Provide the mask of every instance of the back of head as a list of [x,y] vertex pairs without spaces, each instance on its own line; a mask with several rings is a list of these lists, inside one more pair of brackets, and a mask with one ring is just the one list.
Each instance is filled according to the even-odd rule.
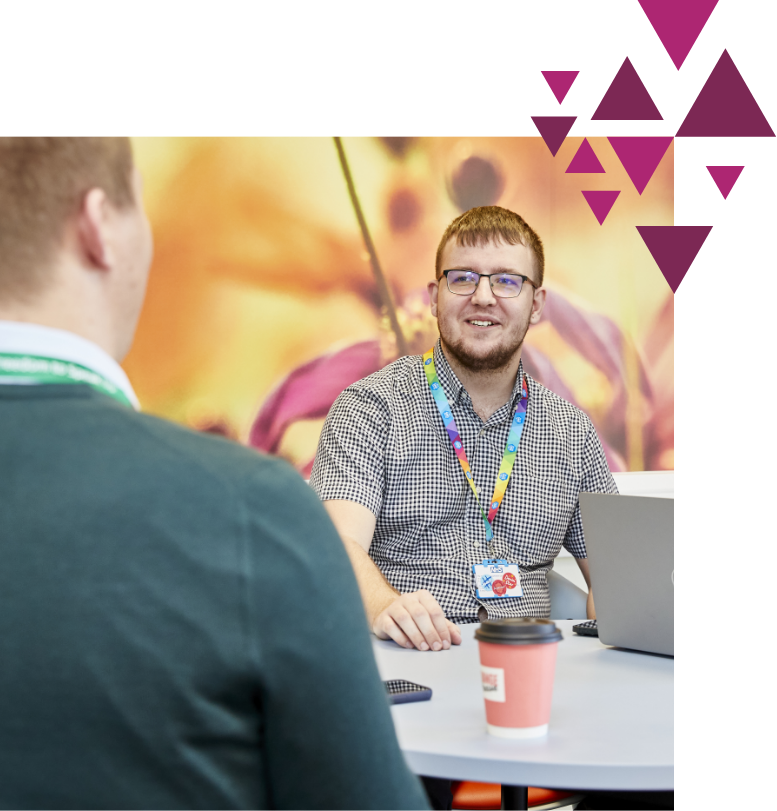
[[443,269],[441,265],[443,250],[450,240],[454,238],[458,245],[470,247],[502,242],[512,245],[521,244],[531,249],[536,257],[538,276],[538,286],[542,286],[544,275],[544,251],[541,239],[519,214],[498,206],[483,206],[468,210],[452,221],[445,230],[438,247],[436,257],[436,279],[440,278]]
[[66,224],[76,215],[86,193],[92,188],[102,188],[111,202],[119,208],[134,203],[132,180],[132,154],[129,138],[46,138],[42,137],[20,138],[2,137],[0,141],[0,300],[29,300],[46,286],[48,270],[62,242]]

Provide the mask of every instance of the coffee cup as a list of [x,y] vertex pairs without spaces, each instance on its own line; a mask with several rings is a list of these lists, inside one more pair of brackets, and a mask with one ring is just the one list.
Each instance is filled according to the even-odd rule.
[[547,734],[550,716],[557,649],[557,644],[562,638],[561,632],[551,620],[534,618],[510,618],[483,622],[475,634],[479,648],[488,733],[507,738],[529,738]]

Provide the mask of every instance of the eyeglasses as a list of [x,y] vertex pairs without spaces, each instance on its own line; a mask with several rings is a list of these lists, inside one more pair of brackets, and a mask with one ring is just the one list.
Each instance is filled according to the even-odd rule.
[[536,288],[536,284],[526,276],[519,274],[506,273],[484,274],[469,270],[450,269],[443,271],[449,291],[457,295],[469,296],[473,294],[478,286],[482,277],[488,278],[492,292],[496,297],[505,298],[517,297],[521,291],[523,282],[527,282]]

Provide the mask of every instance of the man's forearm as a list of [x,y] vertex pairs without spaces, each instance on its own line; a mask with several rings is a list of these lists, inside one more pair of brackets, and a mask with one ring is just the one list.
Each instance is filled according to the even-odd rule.
[[590,571],[587,558],[577,558],[576,556],[575,560],[585,580],[588,591],[586,606],[587,619],[595,619],[596,617],[593,597],[591,583]]
[[376,617],[391,603],[399,596],[399,592],[390,585],[370,557],[358,543],[347,537],[342,537],[343,542],[350,559],[361,595],[370,630]]
[[440,604],[427,589],[401,594],[389,584],[368,554],[369,545],[375,533],[376,516],[363,505],[345,500],[325,500],[324,505],[340,535],[358,584],[369,628],[379,639],[391,639],[402,647],[424,650],[439,650],[449,648],[451,644],[461,644],[460,629],[447,620]]

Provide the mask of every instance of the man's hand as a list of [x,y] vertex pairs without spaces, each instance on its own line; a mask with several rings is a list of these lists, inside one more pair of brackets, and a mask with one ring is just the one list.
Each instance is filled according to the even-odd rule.
[[461,643],[461,634],[458,627],[446,619],[441,607],[429,591],[423,590],[400,595],[386,580],[368,554],[376,523],[376,517],[364,506],[344,500],[330,500],[323,503],[340,535],[350,559],[363,600],[368,626],[379,639],[392,639],[401,646],[423,650],[442,650]]
[[429,591],[422,590],[414,592],[398,595],[376,616],[372,624],[372,630],[379,639],[392,639],[398,644],[407,648],[416,648],[423,651],[430,650],[436,651],[449,649],[452,644],[457,645],[461,643],[461,634],[458,626],[446,619],[441,607]]

